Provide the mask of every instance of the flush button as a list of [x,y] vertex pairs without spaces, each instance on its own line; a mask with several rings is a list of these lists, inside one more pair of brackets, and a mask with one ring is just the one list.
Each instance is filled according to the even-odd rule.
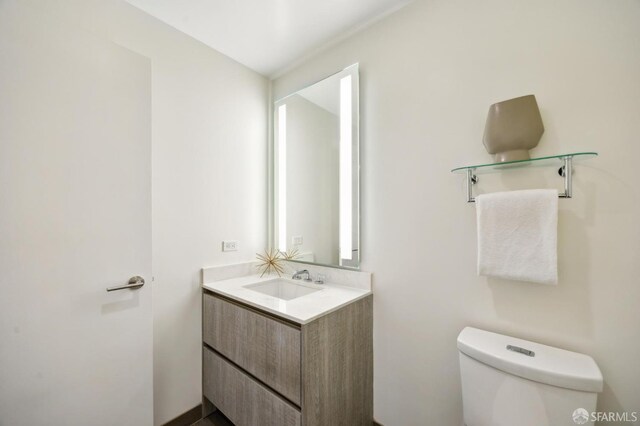
[[511,345],[507,345],[506,348],[508,350],[520,353],[530,357],[534,357],[535,356],[535,352],[526,349],[521,347]]

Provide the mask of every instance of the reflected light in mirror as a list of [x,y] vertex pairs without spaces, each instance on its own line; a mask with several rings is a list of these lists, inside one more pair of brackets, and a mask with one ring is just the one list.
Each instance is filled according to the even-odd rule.
[[278,250],[284,253],[287,251],[286,242],[286,222],[287,218],[286,211],[287,204],[286,191],[286,110],[286,104],[282,104],[278,109]]
[[340,192],[339,197],[340,201],[339,205],[340,243],[340,258],[352,260],[352,147],[352,80],[350,75],[340,79],[340,167],[339,180]]

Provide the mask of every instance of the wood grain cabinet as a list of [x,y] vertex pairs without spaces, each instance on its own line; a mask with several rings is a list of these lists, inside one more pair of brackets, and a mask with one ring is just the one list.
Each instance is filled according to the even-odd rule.
[[203,289],[203,406],[207,415],[218,407],[236,426],[286,426],[371,425],[373,416],[372,302],[371,294],[305,324],[299,324],[226,298]]

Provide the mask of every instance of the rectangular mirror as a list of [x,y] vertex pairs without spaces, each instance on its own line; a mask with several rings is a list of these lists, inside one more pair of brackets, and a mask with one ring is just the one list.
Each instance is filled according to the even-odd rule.
[[282,252],[292,255],[296,261],[351,268],[359,268],[360,255],[359,234],[359,90],[358,65],[355,64],[340,72],[275,102],[274,109],[274,201],[273,246]]

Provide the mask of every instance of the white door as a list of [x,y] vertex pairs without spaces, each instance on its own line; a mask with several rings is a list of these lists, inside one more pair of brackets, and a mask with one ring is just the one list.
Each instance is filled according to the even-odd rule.
[[[0,426],[30,425],[152,425],[151,205],[151,120],[150,93],[151,69],[149,60],[120,46],[27,9],[14,1],[0,1]],[[147,283],[139,290],[106,291],[107,287],[125,284],[132,275],[143,276]]]

